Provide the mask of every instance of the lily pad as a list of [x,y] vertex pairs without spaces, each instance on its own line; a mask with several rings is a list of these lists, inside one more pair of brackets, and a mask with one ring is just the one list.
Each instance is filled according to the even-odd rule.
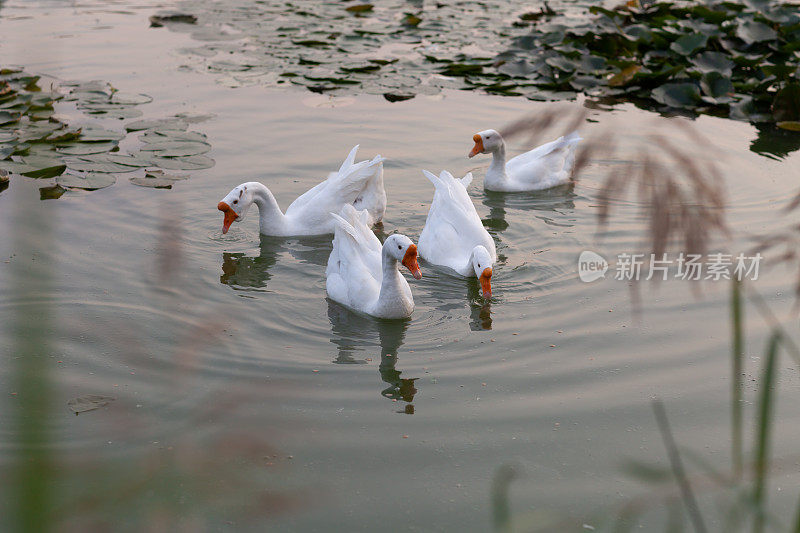
[[730,77],[735,63],[729,59],[725,54],[718,52],[708,51],[699,54],[692,59],[693,66],[702,73],[717,72],[726,77]]
[[112,174],[106,173],[88,172],[81,176],[74,174],[63,174],[56,179],[56,183],[62,187],[67,188],[75,188],[87,190],[95,190],[107,187],[116,183],[116,177]]
[[740,23],[736,31],[736,35],[746,43],[749,45],[759,42],[777,39],[777,33],[768,25],[752,20],[747,20]]
[[110,101],[115,104],[132,105],[138,105],[150,103],[154,99],[150,96],[145,94],[128,93],[122,92],[116,92],[111,97]]
[[68,407],[77,415],[81,413],[98,409],[111,403],[115,398],[106,396],[94,395],[86,395],[81,397],[73,398],[67,402]]
[[149,130],[144,134],[138,137],[140,141],[147,143],[160,143],[168,141],[206,142],[207,136],[199,132],[193,131],[161,130],[155,130]]
[[135,131],[154,129],[167,130],[184,130],[189,126],[186,122],[177,118],[167,118],[165,119],[147,119],[133,122],[126,124],[126,130],[130,132]]
[[775,96],[772,105],[772,113],[776,120],[780,122],[793,121],[800,121],[800,83],[791,83],[782,88]]
[[177,181],[181,181],[187,179],[189,175],[176,175],[164,173],[164,171],[157,171],[147,172],[144,178],[140,177],[134,177],[130,179],[131,183],[138,186],[156,188],[171,189],[172,185]]
[[151,160],[154,166],[170,170],[199,170],[213,167],[216,162],[212,159],[203,155],[173,158],[163,157],[153,157]]
[[118,141],[124,138],[125,134],[98,127],[83,127],[81,133],[80,140],[83,142],[101,142]]
[[[86,159],[94,156],[90,155],[80,159],[68,159],[66,164],[68,168],[75,171],[99,173],[123,173],[135,171],[137,167],[110,162],[101,157],[93,159]],[[104,154],[98,154],[101,156]]]
[[141,151],[154,151],[156,156],[167,157],[174,157],[198,155],[208,152],[211,148],[210,144],[198,142],[172,141],[166,141],[158,143],[148,143],[141,147]]
[[9,124],[18,122],[22,115],[18,113],[14,113],[6,111],[0,111],[0,126],[3,126]]
[[681,37],[675,41],[670,45],[670,49],[679,54],[686,56],[690,55],[699,49],[705,47],[708,39],[707,35],[696,33],[692,33]]
[[57,151],[60,153],[67,155],[84,155],[102,153],[106,153],[118,147],[117,143],[113,142],[106,143],[96,142],[89,143],[78,143],[58,146]]
[[57,199],[61,197],[67,190],[57,184],[52,186],[42,187],[39,189],[40,195],[40,200],[44,200]]
[[7,170],[9,172],[20,174],[32,178],[49,178],[57,176],[64,172],[66,168],[63,162],[59,159],[40,156],[34,156],[18,161],[0,161],[0,168]]
[[99,154],[92,159],[95,161],[101,161],[133,167],[144,167],[151,166],[150,158],[149,155],[139,154],[135,155],[114,153],[106,153],[104,154]]
[[696,104],[700,99],[700,93],[697,86],[693,83],[685,82],[687,83],[668,83],[656,88],[651,93],[652,97],[658,102],[670,107],[679,108],[689,108]]
[[735,91],[734,87],[730,79],[717,72],[708,72],[702,76],[700,85],[703,92],[712,103],[728,103],[733,101],[733,95]]

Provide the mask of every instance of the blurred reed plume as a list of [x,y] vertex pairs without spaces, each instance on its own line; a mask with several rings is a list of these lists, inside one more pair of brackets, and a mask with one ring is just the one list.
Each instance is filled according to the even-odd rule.
[[[574,179],[579,180],[581,173],[592,161],[613,159],[615,163],[607,173],[597,196],[597,213],[599,230],[606,229],[615,206],[631,191],[647,220],[646,248],[656,255],[663,254],[670,245],[679,245],[684,253],[705,254],[715,235],[726,237],[730,234],[725,221],[726,196],[724,180],[715,164],[713,157],[720,154],[711,141],[695,130],[687,120],[675,117],[665,124],[663,118],[655,124],[654,133],[636,131],[634,135],[609,130],[592,131],[578,146],[573,173]],[[507,139],[518,137],[530,147],[577,130],[584,136],[581,126],[586,123],[588,112],[585,106],[552,105],[548,110],[519,120],[503,128],[500,133]]]

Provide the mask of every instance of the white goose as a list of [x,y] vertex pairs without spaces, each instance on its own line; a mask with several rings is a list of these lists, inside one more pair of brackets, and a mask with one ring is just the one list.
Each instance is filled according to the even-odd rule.
[[326,287],[328,295],[331,299],[357,311],[380,318],[394,319],[409,317],[415,307],[410,287],[398,269],[399,264],[405,265],[417,280],[422,277],[417,261],[417,248],[408,237],[400,234],[390,235],[382,245],[369,226],[370,218],[365,210],[358,211],[351,205],[347,204],[342,207],[341,216],[331,213],[336,225],[332,250],[326,270]]
[[506,162],[505,157],[505,143],[499,132],[489,129],[473,135],[475,145],[469,154],[470,158],[480,153],[493,155],[493,160],[485,176],[484,185],[485,190],[508,192],[531,191],[545,189],[566,183],[571,177],[575,151],[577,143],[582,140],[576,131],[513,158]]
[[267,187],[257,182],[247,182],[236,187],[218,203],[218,209],[224,213],[222,233],[226,233],[234,221],[241,222],[254,202],[259,208],[260,234],[276,236],[295,236],[328,234],[334,232],[334,222],[329,213],[340,211],[343,205],[352,205],[359,209],[366,209],[373,224],[379,222],[384,214],[387,200],[383,184],[383,158],[379,155],[372,159],[354,163],[358,144],[350,152],[338,171],[330,173],[327,179],[298,197],[283,213],[273,195]]
[[473,179],[471,173],[458,180],[447,171],[442,171],[439,177],[423,169],[424,174],[436,187],[425,225],[418,241],[419,255],[431,263],[450,268],[465,277],[478,276],[485,300],[491,298],[491,285],[492,267],[497,258],[495,243],[484,227],[467,192],[467,188]]

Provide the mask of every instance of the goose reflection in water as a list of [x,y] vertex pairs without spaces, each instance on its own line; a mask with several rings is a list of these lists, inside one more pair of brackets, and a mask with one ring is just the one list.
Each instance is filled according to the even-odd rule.
[[379,375],[388,386],[380,392],[383,397],[405,403],[399,413],[414,414],[413,400],[417,390],[414,383],[418,378],[401,378],[402,371],[397,370],[398,351],[403,342],[410,320],[382,320],[357,314],[328,299],[328,314],[332,330],[331,342],[337,346],[338,350],[334,363],[341,364],[367,364],[367,359],[357,359],[354,354],[358,352],[380,348]]
[[563,223],[556,223],[552,217],[546,215],[547,212],[554,212],[573,211],[575,207],[574,200],[578,195],[574,192],[574,181],[564,185],[540,191],[530,192],[507,193],[488,191],[483,191],[483,204],[490,209],[489,216],[482,221],[489,233],[495,236],[509,227],[506,217],[506,208],[512,208],[522,210],[529,210],[541,212],[535,216],[547,224],[563,226]]
[[228,285],[237,290],[256,290],[265,288],[271,278],[270,269],[277,263],[281,253],[287,252],[298,261],[324,267],[330,254],[331,244],[329,236],[295,238],[289,239],[260,235],[259,256],[250,256],[245,253],[239,253],[223,252],[222,257],[220,283]]
[[470,329],[473,331],[487,331],[492,329],[491,302],[483,299],[481,287],[477,278],[467,278],[467,292],[470,308]]

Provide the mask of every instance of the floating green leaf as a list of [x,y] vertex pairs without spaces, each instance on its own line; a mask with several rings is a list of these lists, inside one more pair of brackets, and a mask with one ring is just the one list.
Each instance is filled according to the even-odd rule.
[[18,113],[14,113],[6,111],[0,111],[0,126],[3,126],[9,124],[18,122],[22,115]]
[[[93,155],[88,155],[80,159],[69,159],[66,164],[68,168],[74,171],[101,173],[123,173],[135,171],[137,167],[110,162],[101,157],[93,158]],[[104,154],[94,154],[102,156]]]
[[52,186],[42,187],[39,189],[40,195],[40,200],[58,199],[63,195],[66,190],[57,184]]
[[712,71],[707,73],[702,76],[700,84],[702,90],[708,101],[712,103],[729,103],[733,101],[734,87],[730,79],[717,72]]
[[729,59],[725,54],[718,52],[708,51],[699,54],[692,59],[692,63],[696,69],[703,73],[712,72],[719,72],[722,76],[730,77],[735,63]]
[[775,40],[777,37],[777,33],[768,25],[752,20],[745,20],[739,24],[736,31],[736,35],[746,43],[751,46],[754,43],[771,40]]
[[106,173],[88,172],[80,176],[75,174],[63,174],[56,179],[56,183],[62,187],[67,188],[75,188],[87,190],[95,190],[107,187],[116,183],[116,177],[112,174]]
[[188,175],[177,175],[167,174],[162,171],[151,171],[146,173],[145,177],[135,177],[130,179],[131,183],[138,186],[157,188],[163,188],[170,189],[175,182],[187,179]]
[[800,83],[792,83],[787,85],[777,92],[772,103],[772,113],[776,120],[780,122],[791,121],[800,121]]
[[174,158],[162,157],[153,157],[151,160],[154,166],[170,170],[199,170],[213,167],[215,163],[214,159],[201,155]]
[[117,148],[117,142],[111,142],[106,143],[98,142],[92,142],[90,143],[77,143],[73,144],[59,145],[57,149],[58,152],[67,155],[84,155],[102,153],[108,152]]
[[700,99],[700,94],[697,86],[693,83],[685,82],[687,83],[667,83],[653,90],[651,94],[656,101],[670,107],[681,108],[689,108],[696,104]]
[[692,33],[681,37],[672,43],[670,45],[670,49],[681,55],[687,56],[694,53],[698,49],[705,47],[708,39],[707,35],[696,33]]
[[166,118],[164,119],[151,119],[138,121],[129,123],[125,126],[127,131],[136,131],[153,129],[166,130],[184,130],[189,126],[186,122],[178,118]]

